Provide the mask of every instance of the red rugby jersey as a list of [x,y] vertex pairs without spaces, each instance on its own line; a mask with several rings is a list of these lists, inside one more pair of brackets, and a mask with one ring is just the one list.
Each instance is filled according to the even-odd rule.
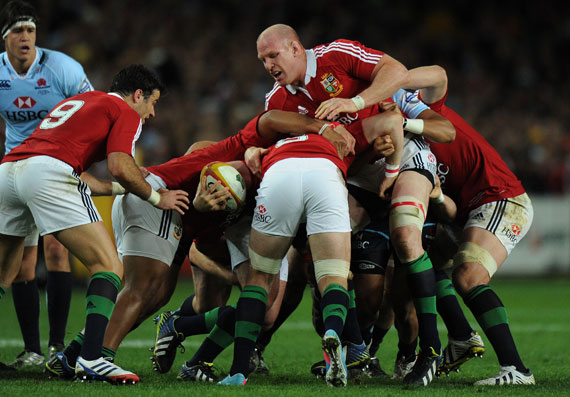
[[471,210],[487,203],[519,195],[525,193],[522,184],[508,167],[497,152],[482,136],[454,111],[445,105],[447,94],[438,101],[429,105],[431,109],[445,117],[453,124],[456,130],[456,137],[453,143],[442,144],[429,141],[431,149],[438,161],[438,174],[442,183],[443,191],[455,201],[458,207],[459,217],[463,220]]
[[138,113],[116,94],[109,94],[97,91],[91,91],[71,97],[61,102],[47,115],[30,136],[3,158],[2,162],[11,162],[35,156],[44,155],[58,159],[72,166],[75,171],[80,174],[94,163],[105,159],[110,152],[123,152],[133,156],[135,143],[141,132],[142,122]]

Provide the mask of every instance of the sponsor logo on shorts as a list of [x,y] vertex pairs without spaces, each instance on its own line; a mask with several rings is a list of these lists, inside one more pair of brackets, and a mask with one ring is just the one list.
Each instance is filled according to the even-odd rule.
[[343,86],[338,80],[332,73],[327,73],[321,76],[321,83],[326,92],[332,97],[338,96],[343,90]]
[[361,270],[371,270],[375,268],[376,267],[374,264],[363,262],[362,262],[358,264],[358,268]]
[[370,245],[370,241],[365,240],[363,241],[355,241],[356,244],[353,245],[355,245],[354,248],[357,249],[367,249]]
[[518,237],[520,234],[520,227],[516,225],[512,225],[511,228],[507,227],[508,226],[503,227],[503,228],[502,232],[505,237],[512,242],[515,243],[518,241]]
[[435,157],[431,152],[427,157],[429,162],[431,163],[435,163],[436,159],[435,161]]
[[481,222],[485,221],[485,217],[483,213],[481,212],[478,213],[473,216],[473,219]]
[[10,80],[0,80],[0,90],[11,90],[12,87],[11,86]]
[[255,212],[253,217],[256,222],[264,223],[268,224],[272,222],[271,221],[272,217],[268,214],[267,213],[267,209],[262,205],[258,205],[260,206],[256,207]]
[[181,238],[183,229],[181,225],[174,225],[173,232],[173,236],[176,240],[180,240]]

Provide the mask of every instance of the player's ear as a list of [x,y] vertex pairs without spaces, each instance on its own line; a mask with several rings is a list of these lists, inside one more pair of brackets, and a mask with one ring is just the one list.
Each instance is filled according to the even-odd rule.
[[133,101],[136,105],[137,104],[141,102],[144,101],[145,97],[144,96],[144,92],[141,90],[143,89],[138,89],[132,94],[133,96]]

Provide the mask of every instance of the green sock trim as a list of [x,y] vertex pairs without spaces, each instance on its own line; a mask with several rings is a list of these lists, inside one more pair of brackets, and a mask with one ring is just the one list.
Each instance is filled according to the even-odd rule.
[[479,316],[477,320],[484,330],[485,331],[495,326],[503,324],[508,324],[508,318],[507,313],[505,307],[498,307],[488,311]]
[[423,272],[433,268],[433,266],[430,259],[425,252],[423,255],[416,259],[410,262],[404,264],[407,270],[407,274],[415,274]]
[[258,337],[261,330],[261,326],[262,325],[247,321],[237,321],[235,327],[235,338],[241,337],[242,338],[248,339],[254,342],[256,341]]
[[491,288],[487,285],[479,285],[479,286],[472,288],[466,295],[464,299],[465,303],[468,304],[473,300],[480,294],[485,291],[490,289]]
[[211,331],[214,327],[218,318],[219,307],[205,313],[205,320],[206,330]]
[[221,328],[216,325],[212,330],[208,338],[213,342],[219,346],[224,349],[231,345],[234,340],[234,336],[230,334]]
[[75,336],[74,340],[81,345],[83,345],[84,338],[84,334],[82,334],[81,332],[79,333]]
[[98,272],[92,275],[91,279],[101,278],[106,280],[113,284],[117,289],[118,290],[120,289],[121,285],[121,281],[119,277],[115,273],[111,272],[107,272],[101,271],[103,272]]
[[7,291],[6,289],[0,286],[0,298],[2,298],[2,297]]
[[337,316],[341,318],[342,318],[343,322],[345,321],[347,313],[347,309],[345,306],[338,304],[329,304],[323,308],[323,320],[326,320],[328,317],[333,316]]
[[436,296],[429,297],[419,298],[414,299],[414,304],[416,311],[420,314],[437,314],[436,305]]
[[329,291],[334,290],[338,290],[342,291],[347,294],[348,294],[348,292],[346,288],[341,285],[337,283],[332,283],[326,287],[322,295],[324,297]]
[[437,299],[441,299],[447,296],[455,296],[455,290],[451,281],[452,280],[446,279],[445,279],[438,281],[436,284],[436,289]]
[[102,347],[101,352],[102,356],[105,357],[113,358],[114,359],[116,355],[116,350],[110,349],[111,348]]
[[90,295],[86,297],[86,305],[87,309],[86,313],[88,317],[90,314],[97,314],[101,315],[105,317],[109,320],[115,305],[115,303],[107,298],[97,295]]
[[259,300],[265,304],[267,303],[267,299],[268,295],[267,291],[263,288],[258,286],[251,285],[249,286],[245,286],[240,295],[240,299],[243,298],[247,298]]
[[349,299],[349,303],[348,308],[351,309],[355,309],[356,307],[355,296],[355,292],[353,288],[352,290],[348,291]]

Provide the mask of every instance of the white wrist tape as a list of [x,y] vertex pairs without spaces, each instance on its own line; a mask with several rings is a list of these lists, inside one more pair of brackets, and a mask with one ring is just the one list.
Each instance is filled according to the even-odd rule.
[[423,133],[424,125],[424,120],[420,119],[410,119],[404,118],[403,121],[403,129],[406,131],[411,132],[417,134],[421,134]]
[[385,176],[389,178],[396,177],[399,173],[399,165],[391,165],[393,164],[386,163],[385,166]]
[[117,182],[112,182],[112,194],[113,196],[120,195],[124,194],[126,191],[124,187]]
[[325,123],[325,125],[324,123],[318,132],[318,135],[322,135],[324,131],[327,127],[331,126],[331,124],[329,123]]
[[358,110],[361,110],[365,108],[365,102],[363,98],[360,96],[358,95],[352,98],[351,99],[355,105]]
[[146,200],[154,206],[156,206],[160,201],[160,197],[161,197],[159,193],[153,189],[152,188],[150,196]]
[[442,192],[440,190],[440,195],[436,198],[432,199],[432,201],[438,204],[440,204],[444,202],[444,196]]

